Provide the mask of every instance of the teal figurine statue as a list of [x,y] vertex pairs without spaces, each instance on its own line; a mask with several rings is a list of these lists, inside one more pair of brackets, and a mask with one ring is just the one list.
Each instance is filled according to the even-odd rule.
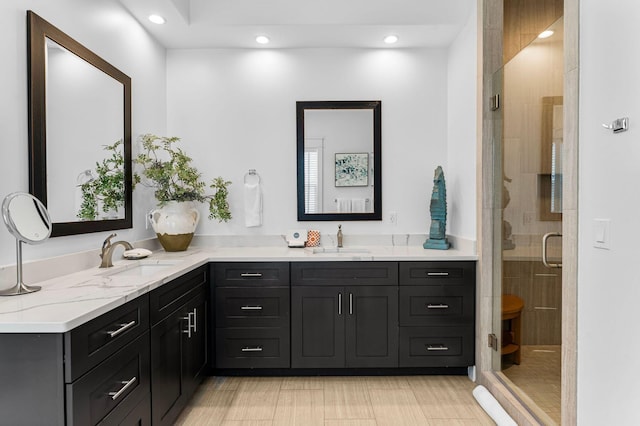
[[446,185],[443,171],[441,165],[435,169],[433,182],[434,182],[430,203],[431,223],[429,237],[422,246],[426,249],[433,249],[446,250],[451,248],[446,236],[446,218],[447,214],[446,193]]

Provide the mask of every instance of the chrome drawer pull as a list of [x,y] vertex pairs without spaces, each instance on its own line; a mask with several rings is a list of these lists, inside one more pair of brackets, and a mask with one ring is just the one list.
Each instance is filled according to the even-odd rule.
[[243,277],[256,277],[258,278],[263,276],[263,274],[261,273],[241,273],[240,276]]
[[137,380],[135,376],[128,381],[123,381],[120,383],[124,385],[121,389],[116,392],[109,392],[108,395],[114,400],[118,399],[124,392],[132,386],[134,385]]
[[193,327],[194,329],[192,322],[192,316],[195,312],[188,312],[186,317],[181,317],[180,319],[188,321],[187,328],[186,330],[182,330],[183,333],[189,335],[186,337],[191,338],[191,332]]
[[428,271],[427,276],[447,276],[450,274],[447,272],[429,272]]
[[195,333],[197,333],[197,308],[194,308],[193,313],[193,323],[192,325],[194,334]]
[[338,295],[338,315],[342,315],[342,295],[340,292]]
[[263,350],[263,348],[259,346],[255,347],[245,347],[240,350],[243,352],[262,352]]
[[247,311],[262,310],[263,308],[264,307],[258,305],[256,306],[243,306],[242,305],[241,310]]
[[114,331],[111,331],[107,332],[111,338],[114,338],[128,329],[136,325],[136,321],[135,320],[125,324],[120,324],[120,328]]
[[425,345],[428,352],[429,351],[447,351],[450,349],[447,347],[442,345],[436,346],[429,345]]
[[449,307],[449,305],[445,304],[427,304],[427,309],[448,309]]

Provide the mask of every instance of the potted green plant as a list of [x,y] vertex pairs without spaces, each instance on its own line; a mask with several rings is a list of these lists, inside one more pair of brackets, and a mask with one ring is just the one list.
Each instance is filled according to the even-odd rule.
[[158,136],[151,134],[141,135],[142,151],[132,162],[141,168],[140,174],[134,173],[134,185],[139,183],[152,188],[159,207],[149,214],[149,218],[160,242],[166,251],[182,251],[188,248],[199,220],[199,213],[195,206],[195,202],[208,203],[209,209],[209,219],[216,219],[220,222],[226,222],[232,218],[228,201],[228,186],[232,183],[220,177],[214,178],[209,186],[213,193],[206,193],[206,184],[201,177],[201,173],[191,164],[192,160],[177,144],[181,138]]
[[104,219],[110,219],[117,216],[117,210],[124,206],[125,196],[124,173],[124,161],[122,145],[122,140],[118,140],[113,145],[105,145],[103,149],[111,154],[100,162],[96,162],[94,174],[91,170],[86,170],[82,175],[86,178],[85,182],[78,184],[81,190],[82,200],[77,217],[83,220],[96,220],[102,212]]

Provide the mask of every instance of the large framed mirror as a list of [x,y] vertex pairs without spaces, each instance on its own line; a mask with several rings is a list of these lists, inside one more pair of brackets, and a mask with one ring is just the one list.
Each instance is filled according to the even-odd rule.
[[381,179],[381,101],[299,101],[297,105],[297,200],[299,221],[335,221],[382,220]]
[[29,191],[46,205],[53,223],[51,236],[61,236],[128,228],[132,227],[131,113],[131,79],[119,70],[32,11],[27,11],[28,39],[29,127]]

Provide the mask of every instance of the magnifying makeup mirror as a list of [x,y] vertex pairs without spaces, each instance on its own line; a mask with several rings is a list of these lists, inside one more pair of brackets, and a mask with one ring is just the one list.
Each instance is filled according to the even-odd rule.
[[39,244],[43,242],[51,235],[52,223],[48,212],[46,208],[37,198],[30,194],[22,192],[15,192],[6,196],[2,204],[2,214],[4,222],[8,230],[16,239],[16,253],[17,261],[16,265],[17,273],[17,282],[14,287],[0,291],[0,296],[9,296],[30,293],[38,291],[42,288],[38,286],[28,286],[23,283],[22,272],[22,243],[25,242],[29,244]]

